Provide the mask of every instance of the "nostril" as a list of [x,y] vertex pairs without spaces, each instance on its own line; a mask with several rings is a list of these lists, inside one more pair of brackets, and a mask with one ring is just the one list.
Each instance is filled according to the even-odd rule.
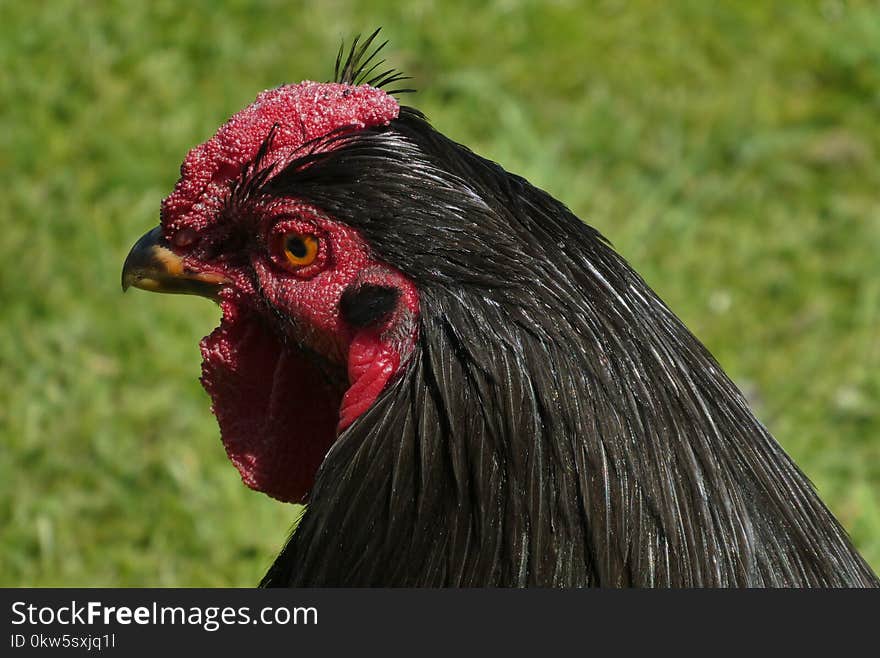
[[197,233],[192,229],[184,227],[176,232],[171,239],[171,243],[178,248],[186,248],[192,246],[197,241],[198,237]]

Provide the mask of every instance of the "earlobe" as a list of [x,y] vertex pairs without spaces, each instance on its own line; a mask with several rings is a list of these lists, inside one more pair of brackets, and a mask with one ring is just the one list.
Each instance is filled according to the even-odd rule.
[[344,291],[340,299],[339,305],[341,317],[350,325],[355,328],[364,328],[381,323],[386,320],[398,305],[401,293],[397,287],[368,283],[353,284]]
[[340,318],[353,330],[347,356],[348,387],[341,402],[337,431],[342,432],[371,406],[413,352],[418,334],[418,293],[413,283],[401,273],[386,266],[378,264],[372,268],[362,271],[358,280],[350,284],[342,293],[339,303]]

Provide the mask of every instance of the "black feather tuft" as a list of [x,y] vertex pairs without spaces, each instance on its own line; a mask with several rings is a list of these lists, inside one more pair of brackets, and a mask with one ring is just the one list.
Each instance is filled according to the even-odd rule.
[[[375,73],[380,66],[385,63],[384,59],[374,61],[378,55],[387,44],[387,40],[379,44],[370,53],[370,48],[381,30],[379,27],[361,43],[359,35],[354,38],[349,48],[347,55],[343,62],[343,56],[345,52],[345,42],[341,42],[334,69],[334,82],[351,85],[366,84],[376,88],[385,88],[399,81],[411,79],[395,69],[390,69]],[[416,90],[399,88],[388,90],[388,94],[408,93]]]
[[274,164],[267,164],[266,159],[279,128],[279,124],[276,122],[261,143],[254,157],[242,166],[240,176],[230,182],[230,193],[226,200],[227,208],[241,207],[261,193],[261,189],[269,179],[274,169]]

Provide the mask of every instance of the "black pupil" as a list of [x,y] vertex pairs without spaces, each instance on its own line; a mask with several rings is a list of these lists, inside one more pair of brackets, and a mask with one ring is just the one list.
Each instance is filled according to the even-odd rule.
[[287,238],[286,247],[290,254],[296,258],[302,258],[306,256],[307,252],[307,247],[303,238],[296,236],[291,236]]

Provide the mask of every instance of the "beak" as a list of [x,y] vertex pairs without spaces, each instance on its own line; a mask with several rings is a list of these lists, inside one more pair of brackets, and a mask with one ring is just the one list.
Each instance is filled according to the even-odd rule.
[[157,226],[139,239],[132,248],[125,260],[122,271],[122,288],[124,292],[131,286],[155,292],[200,295],[217,301],[222,287],[230,281],[218,273],[192,271],[184,265],[183,259],[170,249],[162,233],[161,227]]

